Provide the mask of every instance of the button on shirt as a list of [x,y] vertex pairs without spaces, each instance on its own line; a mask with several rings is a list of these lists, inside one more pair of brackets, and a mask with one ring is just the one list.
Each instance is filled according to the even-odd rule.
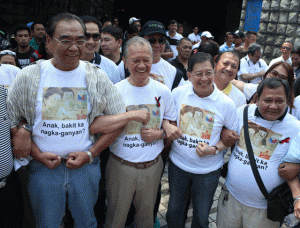
[[246,82],[249,82],[254,84],[258,84],[262,79],[262,77],[259,77],[249,81],[242,80],[241,77],[242,74],[252,74],[257,73],[261,71],[266,71],[268,70],[268,66],[264,60],[260,58],[258,62],[254,64],[250,59],[248,55],[247,56],[241,59],[240,65],[240,69],[237,75],[238,75],[239,80]]

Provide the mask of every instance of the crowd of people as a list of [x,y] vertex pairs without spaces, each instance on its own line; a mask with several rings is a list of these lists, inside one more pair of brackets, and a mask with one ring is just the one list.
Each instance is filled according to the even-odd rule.
[[118,19],[101,21],[91,16],[77,16],[66,12],[53,16],[46,24],[38,22],[17,26],[14,33],[15,44],[2,37],[0,41],[0,123],[1,139],[0,162],[0,197],[1,227],[41,227],[58,228],[62,225],[66,227],[94,227],[117,228],[130,227],[147,228],[160,227],[157,215],[161,197],[160,184],[163,170],[168,161],[168,176],[170,195],[166,217],[168,228],[184,228],[187,217],[187,212],[191,200],[193,205],[192,228],[209,227],[209,214],[224,162],[224,155],[229,152],[228,174],[219,199],[216,225],[221,228],[244,227],[280,227],[281,223],[267,219],[267,201],[256,182],[250,164],[245,141],[243,116],[244,108],[248,105],[249,135],[260,174],[268,192],[285,181],[290,185],[294,199],[294,216],[300,220],[300,186],[299,182],[300,114],[300,49],[287,40],[281,46],[281,55],[268,65],[262,58],[262,48],[256,41],[257,33],[252,31],[226,32],[224,44],[219,45],[209,31],[204,31],[200,34],[197,26],[190,35],[183,37],[183,26],[172,20],[166,26],[159,21],[148,21],[142,24],[141,20],[134,17],[129,19],[128,29],[124,32],[118,25]]

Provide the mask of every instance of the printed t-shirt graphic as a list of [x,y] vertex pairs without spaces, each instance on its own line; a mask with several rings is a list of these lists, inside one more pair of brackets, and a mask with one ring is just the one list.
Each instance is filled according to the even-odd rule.
[[131,105],[126,107],[126,111],[141,110],[145,110],[149,111],[150,115],[150,119],[147,125],[143,126],[141,122],[133,121],[130,122],[126,125],[125,130],[125,134],[128,135],[137,135],[141,133],[141,129],[144,128],[151,128],[157,130],[159,130],[160,124],[160,111],[159,107],[156,106],[158,105],[150,104],[142,104],[140,105]]
[[[282,137],[282,135],[259,125],[248,120],[250,142],[251,140],[254,155],[258,157],[263,159],[270,160],[270,159],[276,148],[279,143],[279,142]],[[244,127],[243,127],[240,134],[240,139],[238,143],[238,146],[242,149],[246,151],[247,151],[245,142],[244,131]]]
[[214,119],[215,113],[200,108],[187,105],[183,104],[181,104],[181,106],[179,124],[180,129],[187,135],[192,136],[203,139],[207,139],[209,140],[211,136],[214,124]]
[[43,89],[42,117],[43,120],[74,120],[87,119],[87,88],[72,88],[62,87],[64,88],[56,87],[47,87]]

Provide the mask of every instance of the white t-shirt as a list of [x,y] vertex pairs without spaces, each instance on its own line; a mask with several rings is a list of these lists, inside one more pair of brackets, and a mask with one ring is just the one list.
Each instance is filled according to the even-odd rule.
[[294,101],[294,106],[296,107],[292,109],[292,115],[295,116],[299,121],[300,119],[300,95],[296,97]]
[[[287,113],[283,120],[272,121],[268,121],[254,115],[255,111],[257,107],[255,103],[249,106],[248,114],[249,126],[249,134],[257,166],[265,187],[269,192],[285,181],[278,175],[278,168],[287,152],[291,143],[281,143],[281,140],[288,138],[292,138],[296,136],[300,130],[300,122],[294,117]],[[241,138],[237,142],[229,161],[228,174],[225,184],[232,195],[243,204],[247,206],[263,209],[267,209],[267,202],[260,190],[255,180],[250,164],[244,138],[243,117],[244,105],[238,109],[238,118],[239,128],[238,132]],[[263,141],[264,137],[266,141],[266,145],[264,145]]]
[[117,65],[111,60],[106,57],[102,55],[101,56],[101,60],[100,65],[93,62],[93,64],[97,66],[105,72],[113,84],[119,83],[117,82],[121,81],[120,73],[119,73]]
[[282,56],[279,57],[274,59],[270,62],[269,67],[270,67],[275,63],[281,61],[285,62],[291,65],[292,65],[292,61],[290,56],[287,60],[286,62],[282,57]]
[[86,151],[92,146],[92,142],[89,138],[89,125],[87,117],[91,111],[85,78],[85,65],[81,60],[78,67],[72,71],[60,71],[52,65],[51,60],[47,60],[41,63],[41,73],[40,82],[37,99],[36,112],[33,128],[33,139],[41,151],[42,152],[48,152],[62,156],[65,156],[72,152]]
[[12,84],[15,78],[16,78],[17,72],[18,74],[21,70],[21,69],[15,66],[8,64],[1,64],[0,69],[4,71],[6,74],[6,76],[2,75],[1,76],[0,80],[0,84],[2,84],[7,88],[9,88]]
[[198,34],[196,35],[193,33],[192,33],[188,35],[188,37],[191,41],[198,42],[201,40],[199,35]]
[[243,92],[245,96],[248,101],[250,100],[254,93],[256,93],[258,85],[258,84],[247,83],[244,85],[244,89]]
[[205,174],[219,169],[224,164],[223,154],[208,156],[201,158],[196,154],[196,147],[199,142],[205,142],[211,146],[215,146],[220,139],[220,133],[224,125],[228,129],[236,131],[238,126],[236,108],[234,102],[223,93],[214,85],[214,91],[209,97],[201,98],[193,92],[193,85],[190,84],[176,88],[172,92],[177,113],[177,125],[183,132],[183,138],[173,141],[170,157],[173,163],[181,169],[191,173],[200,174]]
[[[151,73],[152,73],[156,74],[159,78],[158,81],[166,85],[171,91],[176,74],[176,68],[167,61],[161,58],[159,62],[154,64],[153,63],[151,69]],[[118,66],[118,69],[122,80],[126,78],[125,77],[124,63],[122,60],[121,62]],[[186,84],[186,81],[182,78],[178,86],[181,86]]]
[[[176,120],[175,108],[171,92],[166,86],[154,80],[150,79],[148,84],[143,87],[137,87],[133,86],[125,79],[115,85],[123,96],[127,111],[134,110],[145,109],[150,112],[150,120],[145,127],[161,130],[161,126],[163,119],[174,121]],[[164,146],[163,139],[157,140],[151,143],[147,143],[142,140],[140,134],[143,123],[132,121],[126,125],[125,129],[113,143],[110,147],[111,152],[125,160],[136,163],[154,160],[161,152]],[[158,107],[157,102],[159,98],[160,107]]]
[[[178,54],[177,47],[176,49],[177,45],[172,45],[170,44],[171,49],[173,53],[174,54],[172,58],[171,58],[168,60],[175,59]],[[169,32],[168,30],[166,33],[166,35],[172,39],[178,40],[178,41],[182,39],[183,37],[182,35],[176,32],[175,36],[174,37],[170,37]]]
[[232,100],[235,104],[237,108],[245,104],[246,104],[246,98],[244,94],[230,82],[228,85],[222,92],[228,96],[228,97],[232,99]]
[[[247,81],[242,80],[240,75],[245,74],[252,74],[257,73],[261,71],[266,71],[268,70],[268,66],[264,60],[260,58],[258,62],[254,64],[250,59],[248,55],[241,59],[240,65],[240,69],[238,73],[237,74],[239,78],[239,80],[246,82],[249,82]],[[249,83],[258,84],[262,79],[262,77],[259,77],[249,81],[251,82]]]

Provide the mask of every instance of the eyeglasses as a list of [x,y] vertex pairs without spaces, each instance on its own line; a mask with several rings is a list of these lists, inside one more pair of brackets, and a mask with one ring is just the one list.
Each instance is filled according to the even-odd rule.
[[3,50],[2,52],[1,50],[0,56],[6,55],[10,55],[15,57],[16,55],[16,53],[12,51],[8,50]]
[[194,75],[199,78],[204,76],[209,77],[210,77],[214,75],[213,71],[209,71],[205,73],[201,72],[191,73]]
[[273,71],[268,72],[274,76],[272,77],[280,78],[286,80],[288,79],[288,76],[279,74],[276,70],[271,70]]
[[151,45],[155,44],[158,40],[159,45],[160,43],[161,45],[166,43],[166,41],[165,37],[160,37],[162,38],[157,39],[153,37],[151,38],[148,39],[148,40]]
[[86,44],[86,40],[85,39],[72,41],[73,40],[61,40],[61,41],[57,39],[54,36],[53,39],[54,39],[58,42],[62,44],[61,45],[69,48],[75,43],[76,46],[78,47],[82,47]]
[[100,34],[96,33],[97,34],[85,33],[86,40],[88,40],[92,37],[93,40],[95,41],[99,41],[100,39]]
[[289,50],[291,50],[291,47],[282,47],[282,49]]

